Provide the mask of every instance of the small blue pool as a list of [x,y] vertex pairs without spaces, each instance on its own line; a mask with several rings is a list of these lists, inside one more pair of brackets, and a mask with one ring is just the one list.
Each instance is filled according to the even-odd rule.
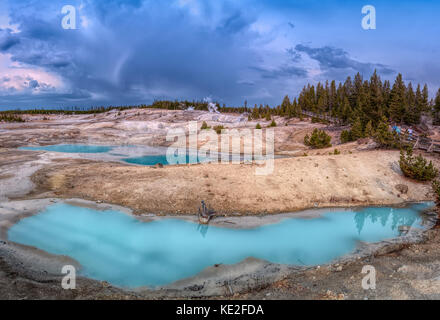
[[198,156],[194,157],[187,153],[180,158],[177,155],[168,161],[165,148],[160,148],[136,146],[109,146],[93,145],[71,144],[61,144],[57,145],[40,146],[30,147],[21,147],[20,150],[42,151],[83,154],[106,154],[110,157],[127,163],[141,165],[152,166],[160,163],[164,165],[181,164],[193,164],[207,161],[207,157]]
[[58,145],[39,146],[35,147],[24,147],[18,148],[22,150],[41,151],[59,152],[64,153],[106,153],[111,151],[114,147],[108,146],[88,145],[66,144],[62,144]]
[[[143,165],[150,166],[158,164],[169,165],[170,163],[168,160],[166,155],[149,155],[145,156],[131,158],[127,158],[121,159],[125,162],[133,164]],[[208,160],[205,159],[207,158],[197,157],[192,157],[188,154],[186,154],[183,158],[181,162],[177,161],[174,161],[170,164],[193,164],[200,163]]]
[[289,218],[278,223],[251,229],[231,229],[212,226],[202,227],[197,224],[178,219],[167,219],[151,222],[144,222],[118,211],[101,211],[64,204],[51,205],[39,214],[23,219],[8,230],[8,239],[17,243],[36,247],[54,254],[71,256],[82,265],[81,274],[90,278],[107,281],[117,286],[133,288],[143,286],[153,286],[164,285],[195,275],[207,267],[217,264],[235,264],[249,257],[257,258],[280,264],[307,266],[328,263],[333,260],[353,252],[360,242],[375,242],[400,236],[399,226],[404,225],[424,229],[422,211],[433,206],[433,203],[418,203],[404,208],[372,207],[357,210],[333,209],[314,219]]

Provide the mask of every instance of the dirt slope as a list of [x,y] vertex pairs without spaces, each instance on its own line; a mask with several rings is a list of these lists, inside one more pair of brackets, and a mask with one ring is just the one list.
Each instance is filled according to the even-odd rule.
[[[275,160],[273,173],[266,176],[255,175],[256,165],[239,165],[205,164],[185,166],[171,166],[160,168],[133,166],[116,163],[93,162],[84,160],[63,160],[57,165],[48,167],[36,173],[33,178],[34,182],[44,190],[49,190],[61,197],[75,197],[102,201],[127,206],[141,212],[164,213],[195,213],[201,200],[206,200],[217,212],[229,214],[273,213],[291,211],[312,207],[396,204],[408,201],[418,201],[432,199],[429,185],[408,180],[401,175],[398,163],[399,153],[395,151],[366,151],[354,154],[326,155],[280,159]],[[400,183],[408,186],[408,194],[402,194],[395,188]]]

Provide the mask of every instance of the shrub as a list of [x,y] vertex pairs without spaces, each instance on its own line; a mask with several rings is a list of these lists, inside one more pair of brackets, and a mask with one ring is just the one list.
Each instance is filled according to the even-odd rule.
[[257,122],[256,129],[262,129],[261,125],[258,123]]
[[0,122],[26,122],[21,117],[14,114],[6,114],[8,113],[2,114],[0,112]]
[[346,130],[344,130],[341,132],[340,139],[342,144],[347,143],[351,141],[350,131]]
[[270,127],[276,127],[277,125],[275,121],[273,119],[271,123],[269,126]]
[[315,149],[331,147],[332,146],[330,142],[331,138],[326,132],[322,130],[314,129],[310,137],[307,133],[304,139],[304,144],[311,147]]
[[217,134],[221,134],[221,131],[226,128],[223,127],[225,126],[219,125],[217,126],[216,126],[213,128],[216,132]]
[[438,175],[438,171],[433,165],[431,160],[428,165],[427,160],[420,155],[416,156],[413,156],[413,151],[411,147],[405,152],[401,149],[399,164],[401,169],[403,173],[406,177],[420,181],[431,181]]
[[331,123],[327,120],[316,117],[312,117],[311,119],[311,123],[316,123],[329,124]]
[[337,149],[334,150],[334,155],[339,155],[342,153]]
[[[364,137],[365,135],[362,128],[362,124],[359,118],[357,118],[353,124],[350,130],[342,130],[340,138],[342,144],[354,141],[356,141],[359,139]],[[371,122],[369,122],[369,127],[368,129],[370,133],[372,131]]]
[[439,204],[440,204],[440,184],[439,180],[436,179],[432,181],[432,189],[436,197],[436,203]]
[[379,144],[380,147],[387,148],[398,148],[398,149],[402,147],[398,134],[394,131],[390,131],[386,122],[385,119],[382,119],[377,128],[374,134],[374,138],[375,142]]
[[432,182],[432,189],[434,193],[436,198],[435,203],[436,201],[437,211],[437,221],[436,226],[437,228],[440,227],[440,184],[439,180],[435,179]]
[[354,122],[351,128],[350,133],[350,137],[351,141],[356,141],[359,139],[364,137],[364,135],[362,123],[359,117],[354,121]]
[[207,125],[206,121],[203,121],[201,128],[201,130],[206,130],[211,128]]
[[367,137],[373,137],[374,135],[374,131],[371,119],[367,124],[365,128],[364,136],[365,135]]

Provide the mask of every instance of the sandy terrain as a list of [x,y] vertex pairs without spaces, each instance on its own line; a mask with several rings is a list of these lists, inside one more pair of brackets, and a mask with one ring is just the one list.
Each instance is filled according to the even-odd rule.
[[[37,172],[33,177],[33,181],[45,192],[50,191],[57,197],[71,197],[102,201],[130,207],[139,213],[173,214],[177,213],[192,214],[196,212],[201,200],[205,200],[217,213],[230,215],[239,214],[270,213],[288,212],[313,207],[351,206],[377,204],[395,204],[411,201],[431,200],[430,185],[411,181],[402,176],[398,165],[399,151],[369,151],[353,154],[312,156],[281,159],[275,159],[273,175],[261,176],[255,174],[256,165],[240,165],[206,164],[183,166],[170,166],[162,168],[154,168],[113,163],[102,163],[83,160],[76,161],[64,160]],[[402,194],[395,188],[400,183],[408,186],[408,194]]]

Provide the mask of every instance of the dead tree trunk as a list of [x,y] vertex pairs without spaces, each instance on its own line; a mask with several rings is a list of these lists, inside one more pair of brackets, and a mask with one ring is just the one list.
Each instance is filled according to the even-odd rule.
[[215,211],[211,210],[210,211],[203,200],[201,202],[201,206],[198,210],[198,219],[200,224],[208,224],[210,220],[214,217],[215,213]]

